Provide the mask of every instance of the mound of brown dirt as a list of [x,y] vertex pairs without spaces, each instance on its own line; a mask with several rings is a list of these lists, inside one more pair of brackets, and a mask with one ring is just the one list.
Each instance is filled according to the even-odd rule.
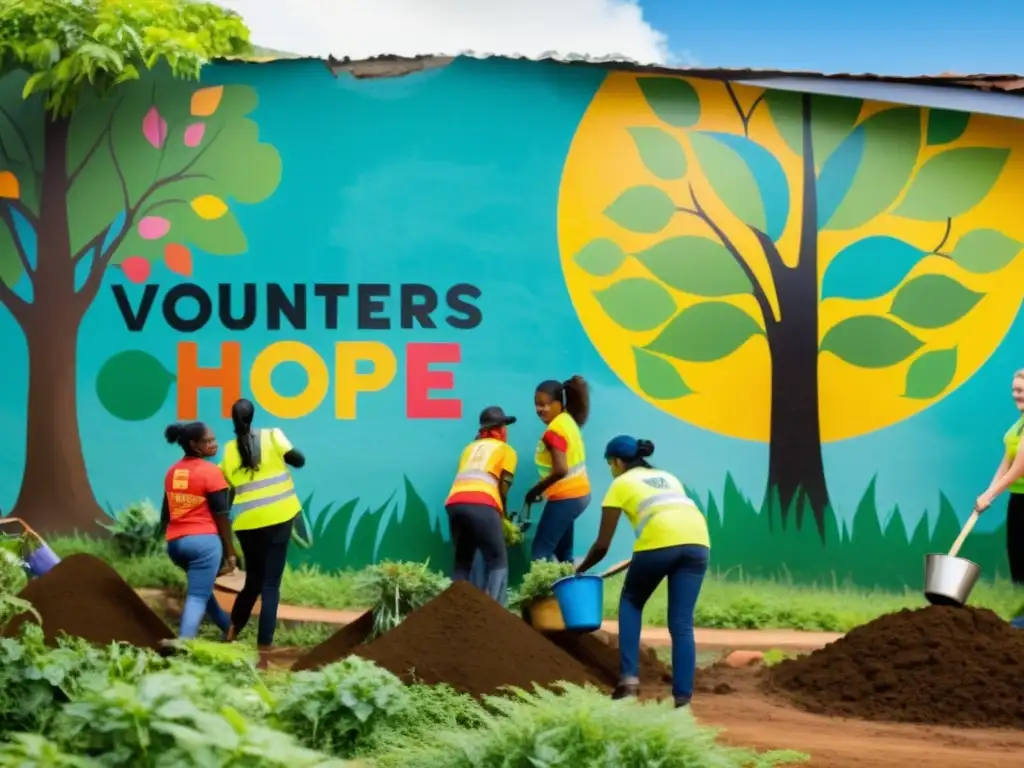
[[782,662],[768,670],[769,685],[809,711],[875,720],[984,727],[1024,727],[1024,632],[1014,629],[988,609],[932,607],[889,614],[851,631],[845,637],[809,655]]
[[[546,637],[584,665],[607,686],[614,687],[620,679],[619,647],[617,637],[600,630],[591,634],[581,634],[570,632],[554,633]],[[641,645],[640,662],[640,678],[643,686],[661,686],[672,683],[671,670],[659,659],[655,650]]]
[[300,657],[292,667],[293,671],[298,671],[315,669],[334,662],[351,654],[368,639],[373,629],[374,618],[372,611],[367,611],[335,633]]
[[[438,597],[411,614],[397,627],[356,651],[357,655],[374,662],[408,682],[449,685],[461,692],[476,696],[494,694],[507,685],[532,690],[534,684],[549,686],[557,682],[601,685],[601,681],[579,662],[469,583],[456,582]],[[339,660],[325,655],[321,664]],[[299,663],[310,669],[304,658]]]
[[[119,641],[146,648],[156,648],[160,641],[173,638],[175,634],[146,603],[120,577],[107,563],[88,554],[76,554],[65,559],[47,574],[28,583],[18,596],[30,602],[41,617],[44,634],[48,643],[53,644],[61,634],[79,637],[100,646]],[[12,636],[18,633],[22,624],[37,621],[31,614],[20,614],[3,627],[2,635]]]

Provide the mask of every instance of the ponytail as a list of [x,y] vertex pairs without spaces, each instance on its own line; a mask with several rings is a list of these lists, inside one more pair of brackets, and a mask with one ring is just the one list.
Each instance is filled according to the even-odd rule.
[[588,419],[590,406],[589,387],[586,381],[580,375],[575,375],[568,380],[562,383],[562,387],[564,395],[564,408],[574,420],[582,428]]
[[239,453],[242,468],[247,469],[253,473],[259,469],[260,461],[259,451],[255,436],[251,428],[254,415],[254,406],[252,402],[246,399],[240,399],[232,405],[231,415],[237,448]]

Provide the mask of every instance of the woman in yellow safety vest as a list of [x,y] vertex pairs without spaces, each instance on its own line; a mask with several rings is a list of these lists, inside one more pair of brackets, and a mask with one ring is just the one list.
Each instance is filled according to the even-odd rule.
[[[1024,430],[1024,370],[1019,370],[1013,376],[1011,394],[1020,416],[1003,436],[1004,449],[1003,457],[989,486],[976,500],[975,511],[982,513],[1005,491],[1009,491],[1009,498],[1006,521],[1006,543],[1011,579],[1015,584],[1024,585],[1024,451],[1019,450]],[[1024,630],[1024,613],[1011,620],[1011,625]]]
[[294,520],[302,508],[288,467],[302,468],[306,460],[279,428],[252,430],[254,407],[250,400],[240,399],[232,405],[232,419],[236,438],[225,445],[221,468],[234,493],[232,509],[234,530],[241,546],[245,571],[245,583],[233,606],[228,641],[234,640],[247,624],[257,599],[261,600],[257,640],[263,666],[275,634],[281,584]]
[[635,529],[636,539],[620,600],[619,615],[620,681],[612,697],[636,696],[639,691],[639,655],[643,608],[656,587],[665,579],[668,583],[668,625],[672,646],[673,695],[677,708],[689,705],[697,663],[693,626],[694,610],[708,565],[710,542],[705,518],[677,478],[668,472],[652,468],[646,459],[654,454],[654,443],[623,435],[613,438],[606,447],[605,456],[614,479],[602,503],[602,517],[596,541],[578,567],[577,572],[583,573],[603,559],[609,550],[620,516],[623,512]]
[[589,416],[589,388],[582,377],[574,376],[564,383],[549,379],[536,387],[534,402],[537,415],[547,427],[536,447],[535,460],[541,479],[526,495],[526,503],[533,504],[545,499],[546,503],[538,522],[531,550],[531,560],[573,561],[574,523],[590,503],[591,490],[585,464],[585,449],[580,430]]
[[516,417],[508,416],[499,406],[491,406],[481,411],[477,436],[462,452],[454,481],[445,504],[449,519],[454,549],[453,580],[469,580],[477,551],[483,555],[484,573],[479,584],[487,594],[503,605],[507,603],[508,557],[504,539],[502,519],[506,511],[507,497],[517,465],[517,453],[507,442],[507,427],[516,422]]

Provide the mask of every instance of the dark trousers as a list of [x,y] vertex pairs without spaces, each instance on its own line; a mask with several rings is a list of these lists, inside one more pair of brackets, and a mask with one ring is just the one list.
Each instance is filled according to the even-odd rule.
[[[502,605],[507,604],[508,562],[500,513],[492,506],[473,504],[452,504],[446,506],[454,548],[454,564],[453,581],[470,581],[484,590],[490,596]],[[477,552],[481,553],[485,572],[479,582],[470,578]]]
[[536,529],[531,551],[531,560],[555,560],[559,562],[573,562],[574,524],[577,518],[586,510],[591,498],[589,494],[579,498],[548,501],[545,505]]
[[249,621],[257,599],[261,599],[261,607],[258,623],[257,643],[261,646],[272,646],[276,626],[281,585],[294,518],[285,522],[262,528],[235,532],[241,546],[246,577],[243,588],[236,598],[231,614],[231,622],[239,634]]
[[1007,512],[1006,525],[1006,543],[1011,579],[1015,584],[1024,586],[1024,494],[1010,494]]
[[696,667],[696,652],[694,632],[694,610],[708,565],[709,548],[698,545],[681,545],[657,549],[634,552],[625,580],[620,600],[619,619],[620,668],[622,679],[639,680],[639,660],[643,607],[663,579],[668,581],[668,629],[670,633],[674,699],[678,702],[688,702],[692,696]]

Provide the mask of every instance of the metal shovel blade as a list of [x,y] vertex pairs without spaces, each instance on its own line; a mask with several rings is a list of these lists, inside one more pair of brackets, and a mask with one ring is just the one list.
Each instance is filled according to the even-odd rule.
[[925,598],[934,605],[961,606],[965,605],[981,573],[980,566],[969,560],[944,554],[927,554],[925,565]]

